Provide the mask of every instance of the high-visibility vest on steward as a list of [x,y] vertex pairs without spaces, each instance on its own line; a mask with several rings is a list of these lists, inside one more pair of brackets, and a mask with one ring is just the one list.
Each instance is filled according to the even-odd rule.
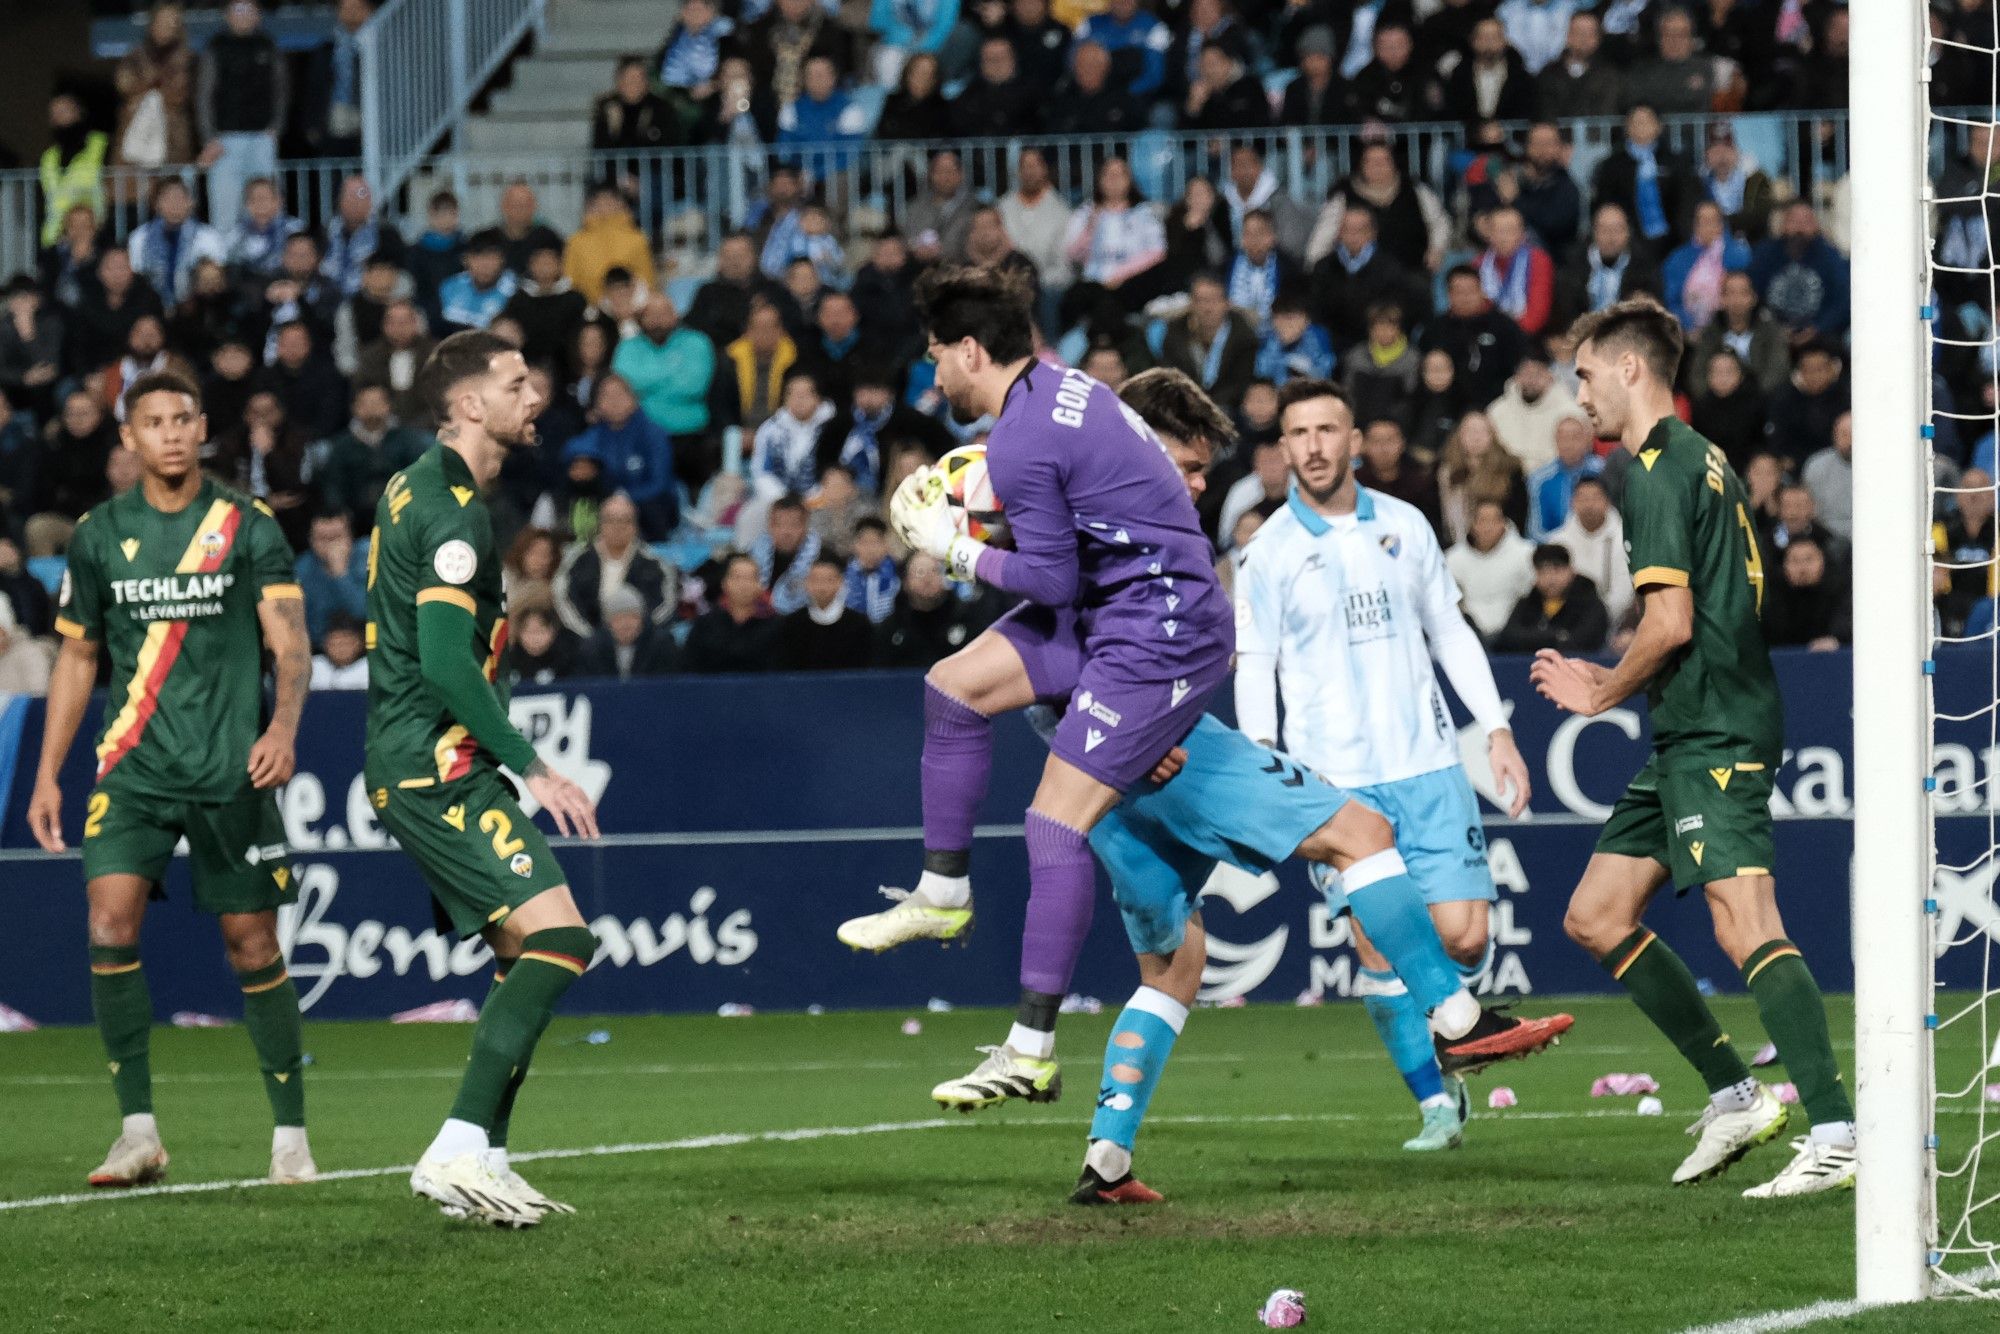
[[101,222],[105,212],[102,174],[109,146],[108,135],[92,131],[86,138],[83,149],[65,166],[60,163],[60,150],[52,144],[39,159],[40,183],[44,199],[44,218],[40,237],[42,246],[51,246],[61,239],[63,217],[78,204],[88,205]]

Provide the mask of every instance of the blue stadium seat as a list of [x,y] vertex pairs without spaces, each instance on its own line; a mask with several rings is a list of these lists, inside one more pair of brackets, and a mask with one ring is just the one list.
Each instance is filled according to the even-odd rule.
[[1133,138],[1129,163],[1138,188],[1148,200],[1168,202],[1177,197],[1170,187],[1171,174],[1178,154],[1178,139],[1174,136],[1161,130],[1145,130]]
[[865,112],[865,135],[873,135],[885,102],[888,90],[880,85],[868,84],[851,90],[849,95],[851,103]]
[[67,568],[66,558],[62,556],[43,556],[29,559],[26,563],[28,572],[40,582],[53,595],[58,592]]
[[1261,80],[1268,98],[1275,104],[1281,100],[1289,84],[1297,77],[1298,71],[1294,69],[1278,69],[1265,74]]

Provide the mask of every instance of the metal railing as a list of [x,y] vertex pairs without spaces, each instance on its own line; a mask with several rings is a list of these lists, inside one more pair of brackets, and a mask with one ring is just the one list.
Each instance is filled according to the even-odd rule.
[[477,92],[530,30],[541,31],[547,0],[389,0],[359,32],[364,172],[377,199],[388,199],[428,156],[438,141],[458,123]]
[[[925,187],[926,155],[936,144],[869,141],[839,145],[717,146],[660,152],[415,154],[392,178],[403,191],[378,186],[376,197],[391,217],[422,218],[426,186],[450,186],[459,197],[468,231],[493,222],[503,186],[519,179],[536,189],[541,217],[564,234],[576,229],[589,185],[610,177],[630,184],[640,225],[666,249],[699,266],[729,231],[747,223],[772,162],[796,160],[819,170],[818,188],[847,212],[850,234],[897,221]],[[1283,129],[1233,134],[1227,140],[1155,130],[1124,136],[1051,137],[951,141],[976,191],[1003,193],[1022,149],[1041,148],[1051,165],[1055,190],[1074,203],[1089,198],[1097,165],[1114,155],[1130,161],[1143,194],[1158,203],[1178,198],[1194,175],[1223,180],[1233,143],[1255,142],[1285,193],[1314,209],[1353,167],[1362,143],[1386,137],[1412,172],[1453,200],[1451,184],[1464,160],[1468,138],[1461,124]],[[1708,125],[1727,119],[1747,161],[1764,170],[1785,193],[1804,193],[1847,173],[1848,126],[1844,112],[1670,118],[1666,143],[1698,164]],[[33,267],[41,205],[33,171],[0,172],[0,275]],[[280,163],[279,182],[291,213],[316,224],[331,216],[340,180],[351,172],[380,170],[366,161],[305,160]],[[112,168],[105,173],[109,234],[118,241],[145,218],[148,189],[161,173]],[[1587,189],[1592,170],[1617,144],[1622,122],[1607,118],[1569,122],[1573,176]],[[1947,145],[1940,129],[1933,164],[1942,166]],[[168,167],[200,187],[199,169]]]

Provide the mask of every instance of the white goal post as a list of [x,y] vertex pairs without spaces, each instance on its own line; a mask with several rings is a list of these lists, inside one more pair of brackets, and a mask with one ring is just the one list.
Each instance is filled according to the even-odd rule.
[[1864,1302],[1907,1302],[1929,1295],[1929,1250],[1936,1236],[1933,1128],[1932,937],[1924,902],[1930,893],[1933,841],[1928,795],[1932,721],[1926,662],[1931,658],[1930,519],[1928,272],[1929,130],[1924,82],[1928,19],[1924,0],[1868,0],[1851,6],[1851,118],[1854,602],[1858,627],[1853,650],[1855,846],[1852,895],[1858,1136],[1856,1294]]

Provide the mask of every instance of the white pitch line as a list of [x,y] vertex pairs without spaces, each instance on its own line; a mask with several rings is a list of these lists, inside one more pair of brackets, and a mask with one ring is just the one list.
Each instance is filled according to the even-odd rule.
[[[1803,1328],[1825,1321],[1845,1318],[1887,1305],[1909,1305],[1914,1303],[1873,1303],[1852,1299],[1822,1301],[1805,1306],[1690,1327],[1679,1334],[1769,1334]],[[1989,1266],[1983,1269],[1954,1276],[1962,1283],[1978,1287],[2000,1278],[2000,1266]],[[1933,1296],[1940,1299],[1967,1299],[1968,1295],[1933,1277]]]

